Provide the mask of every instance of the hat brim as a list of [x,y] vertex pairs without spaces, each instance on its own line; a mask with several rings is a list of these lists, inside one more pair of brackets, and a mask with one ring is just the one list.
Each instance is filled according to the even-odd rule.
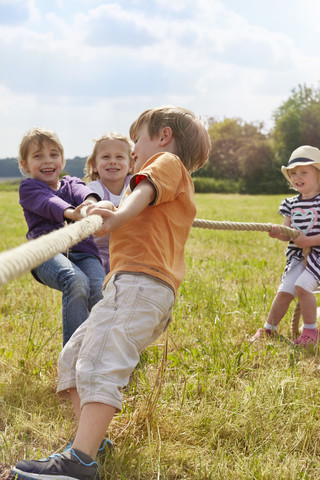
[[291,183],[290,177],[288,173],[288,171],[298,166],[302,166],[311,165],[313,166],[320,171],[320,163],[310,160],[309,162],[296,162],[291,164],[293,165],[286,166],[288,167],[284,166],[281,167],[281,171],[287,180]]

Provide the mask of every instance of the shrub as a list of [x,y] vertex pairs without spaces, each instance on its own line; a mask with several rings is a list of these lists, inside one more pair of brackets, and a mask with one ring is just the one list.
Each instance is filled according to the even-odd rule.
[[239,182],[233,180],[227,179],[218,179],[207,177],[194,177],[193,179],[195,187],[195,192],[198,193],[239,193]]

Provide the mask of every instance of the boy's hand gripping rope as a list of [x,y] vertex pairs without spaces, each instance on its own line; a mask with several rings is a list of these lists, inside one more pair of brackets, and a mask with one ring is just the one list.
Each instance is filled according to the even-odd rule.
[[[67,249],[95,232],[101,227],[103,220],[101,216],[97,215],[90,215],[88,217],[43,236],[39,237],[13,249],[0,253],[0,285],[5,284],[17,277],[33,269],[45,261],[59,253],[66,251]],[[221,222],[199,219],[194,219],[193,227],[208,229],[233,230],[270,231],[273,224],[232,222],[227,221]],[[298,232],[289,227],[279,225],[281,231],[294,238],[298,235]]]

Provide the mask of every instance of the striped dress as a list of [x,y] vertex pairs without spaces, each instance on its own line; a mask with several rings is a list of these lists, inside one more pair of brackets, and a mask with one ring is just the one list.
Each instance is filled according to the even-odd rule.
[[[291,220],[290,226],[297,230],[301,230],[306,236],[312,236],[320,234],[320,194],[310,199],[303,200],[300,195],[284,199],[282,202],[279,209],[279,214],[285,217],[288,216]],[[320,245],[312,247],[307,259],[306,270],[310,272],[318,281],[320,284]],[[286,252],[287,262],[284,275],[288,272],[294,259],[299,261],[304,259],[303,250],[290,241]]]

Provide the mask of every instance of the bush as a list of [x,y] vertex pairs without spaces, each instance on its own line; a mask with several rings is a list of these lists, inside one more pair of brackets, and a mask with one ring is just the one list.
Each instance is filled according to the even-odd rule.
[[233,180],[227,179],[217,179],[206,177],[193,177],[193,181],[195,186],[195,192],[198,193],[239,193],[239,182]]
[[229,179],[218,179],[207,177],[193,177],[193,181],[195,186],[195,193],[221,193],[228,194],[237,193],[241,194],[262,195],[279,194],[288,195],[289,187],[280,177],[276,180],[267,180],[263,181],[263,179],[258,182],[251,182],[240,179],[237,181]]

